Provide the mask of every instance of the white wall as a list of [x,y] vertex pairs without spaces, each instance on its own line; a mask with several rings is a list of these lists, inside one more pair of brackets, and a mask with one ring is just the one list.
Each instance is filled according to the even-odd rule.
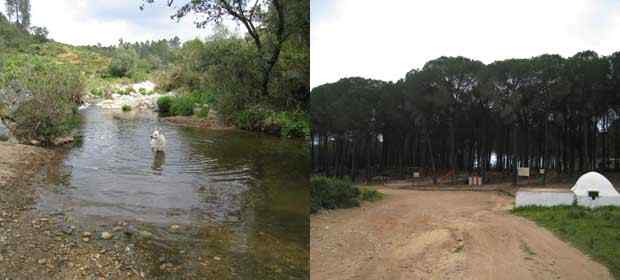
[[533,206],[547,206],[572,205],[575,199],[574,193],[570,192],[554,192],[532,191],[518,191],[516,195],[516,207]]
[[620,206],[620,196],[600,196],[593,200],[588,196],[576,196],[577,198],[578,205],[586,207],[593,208],[604,206]]
[[620,207],[620,196],[600,196],[593,200],[588,196],[578,196],[571,192],[559,192],[551,191],[547,192],[543,191],[533,191],[521,190],[517,192],[515,201],[516,207],[535,206],[543,206],[548,207],[566,205],[572,205],[574,200],[576,199],[579,206],[594,208],[604,206],[616,206]]

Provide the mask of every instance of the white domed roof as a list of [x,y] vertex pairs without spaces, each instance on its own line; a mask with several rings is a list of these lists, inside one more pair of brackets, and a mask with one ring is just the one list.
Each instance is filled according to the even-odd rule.
[[588,172],[580,177],[575,184],[571,189],[576,195],[581,196],[587,196],[589,191],[598,191],[600,196],[620,196],[620,194],[616,190],[608,179],[599,173],[595,172]]

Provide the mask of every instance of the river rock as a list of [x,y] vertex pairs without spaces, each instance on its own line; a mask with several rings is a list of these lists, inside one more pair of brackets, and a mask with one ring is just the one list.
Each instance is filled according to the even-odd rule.
[[107,240],[108,240],[112,239],[113,235],[111,233],[107,232],[102,232],[101,235],[102,239]]
[[148,239],[152,238],[153,234],[152,233],[148,231],[143,230],[139,232],[139,236],[143,238]]
[[137,231],[137,230],[134,225],[128,224],[130,225],[127,225],[125,232],[128,235],[132,235],[136,233]]
[[64,137],[60,137],[53,139],[52,143],[53,145],[58,146],[68,144],[74,142],[74,137],[72,136],[68,136]]
[[83,232],[82,234],[82,238],[83,237],[87,238],[92,236],[92,233],[90,232]]
[[73,228],[71,226],[67,225],[62,225],[61,229],[63,233],[68,234],[66,235],[71,235],[73,232]]

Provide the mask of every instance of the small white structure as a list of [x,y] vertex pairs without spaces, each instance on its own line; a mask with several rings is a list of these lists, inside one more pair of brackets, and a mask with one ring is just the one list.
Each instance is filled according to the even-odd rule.
[[588,196],[590,192],[598,192],[598,196],[620,196],[620,195],[609,180],[605,177],[599,173],[595,172],[588,172],[580,177],[575,184],[571,189],[577,196]]
[[571,189],[571,191],[575,193],[578,205],[592,208],[602,206],[620,206],[620,195],[609,180],[598,172],[588,172],[580,177]]
[[522,188],[517,192],[515,201],[516,207],[531,206],[549,206],[570,205],[574,203],[581,206],[592,208],[603,206],[620,206],[620,194],[613,186],[609,180],[602,175],[596,172],[588,172],[580,177],[570,191],[559,189],[544,189]]

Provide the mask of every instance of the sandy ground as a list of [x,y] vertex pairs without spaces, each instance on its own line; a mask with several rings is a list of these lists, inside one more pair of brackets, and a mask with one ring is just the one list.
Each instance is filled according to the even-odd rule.
[[9,144],[4,142],[0,142],[0,186],[6,186],[12,183],[19,178],[23,177],[27,177],[33,174],[52,156],[52,152],[42,148],[30,146],[14,144]]
[[613,279],[608,270],[600,264],[593,261],[575,248],[557,238],[551,233],[528,220],[508,213],[514,198],[492,192],[448,192],[383,189],[387,197],[379,202],[365,204],[360,208],[323,212],[311,217],[311,230],[310,259],[311,279],[560,279]]

